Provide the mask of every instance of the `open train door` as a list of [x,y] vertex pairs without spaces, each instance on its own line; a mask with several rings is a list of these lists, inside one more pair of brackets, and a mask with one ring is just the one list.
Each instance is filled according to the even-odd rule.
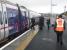
[[17,16],[19,23],[18,21],[19,26],[18,24],[19,30],[19,32],[22,33],[23,32],[22,29],[23,31],[22,24],[22,16],[20,8],[18,4],[17,3],[18,11],[18,16]]

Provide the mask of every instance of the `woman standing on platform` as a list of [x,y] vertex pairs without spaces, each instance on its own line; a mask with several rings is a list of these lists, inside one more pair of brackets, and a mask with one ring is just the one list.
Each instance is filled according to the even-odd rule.
[[50,18],[47,19],[47,25],[49,31],[50,25]]

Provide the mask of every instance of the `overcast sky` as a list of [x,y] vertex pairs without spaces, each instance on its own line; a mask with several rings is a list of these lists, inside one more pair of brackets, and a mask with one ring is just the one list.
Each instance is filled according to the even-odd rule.
[[[25,6],[29,9],[30,9],[39,13],[50,13],[51,11],[51,0],[7,0],[15,3],[19,3],[20,5],[24,5]],[[55,6],[52,6],[52,13],[60,13],[64,12],[64,6],[66,5],[67,8],[67,0],[52,0],[52,4],[55,4]],[[67,10],[67,9],[66,8],[66,10]]]

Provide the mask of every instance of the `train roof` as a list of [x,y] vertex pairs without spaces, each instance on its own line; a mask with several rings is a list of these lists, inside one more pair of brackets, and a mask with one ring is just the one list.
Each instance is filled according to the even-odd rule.
[[8,4],[6,4],[6,6],[7,8],[18,9],[17,6],[12,5]]
[[[13,9],[17,9],[17,4],[15,3],[9,2],[11,1],[4,1],[6,0],[2,1],[4,0],[0,0],[0,3],[6,4],[6,6]],[[21,7],[23,9],[28,9],[24,6],[18,6]]]

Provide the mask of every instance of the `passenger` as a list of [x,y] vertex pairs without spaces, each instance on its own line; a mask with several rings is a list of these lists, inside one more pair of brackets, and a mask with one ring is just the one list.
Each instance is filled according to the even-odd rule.
[[50,25],[50,18],[47,19],[47,25],[49,31]]
[[40,16],[39,21],[39,29],[42,30],[44,25],[44,17],[42,16]]
[[35,19],[33,17],[31,20],[31,29],[36,29],[34,28],[35,24]]
[[62,15],[58,15],[60,16],[57,16],[54,27],[54,29],[57,35],[57,44],[59,42],[61,46],[63,44],[62,40],[62,36],[65,29],[65,22],[63,18],[62,20]]

